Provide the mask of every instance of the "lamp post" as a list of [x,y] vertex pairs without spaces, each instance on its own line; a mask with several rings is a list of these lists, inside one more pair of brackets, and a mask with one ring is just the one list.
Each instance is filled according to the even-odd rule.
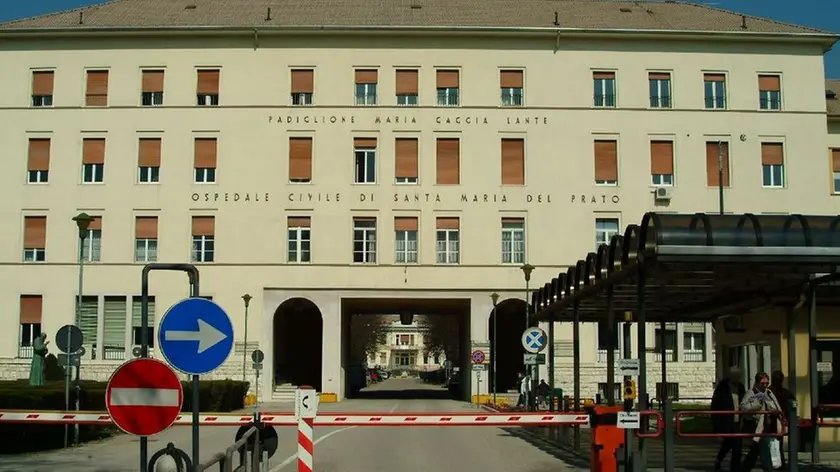
[[[535,267],[527,263],[520,267],[520,268],[523,273],[525,281],[525,331],[530,327],[530,302],[529,298],[530,290],[530,283],[531,275]],[[527,372],[531,378],[531,383],[532,383],[530,391],[533,391],[535,383],[535,377],[530,375],[534,372],[533,366],[526,367]],[[525,405],[527,411],[529,408],[530,395],[525,395]]]
[[[88,235],[89,227],[94,220],[94,218],[83,212],[72,218],[76,225],[78,230],[79,246],[79,253],[78,262],[79,266],[77,300],[74,324],[81,329],[81,306],[83,293],[83,289],[85,246],[85,241]],[[75,387],[76,396],[75,400],[75,408],[78,412],[80,408],[80,363],[76,366]],[[69,385],[70,371],[65,371],[65,390],[66,410],[69,410]],[[74,443],[77,447],[79,443],[79,427],[78,423],[74,425]],[[68,432],[67,425],[65,425],[65,447],[67,446],[68,438]],[[70,346],[70,331],[68,330],[68,334],[67,345]],[[68,353],[68,359],[70,359],[74,353]]]
[[248,343],[248,317],[249,305],[252,298],[250,294],[246,293],[241,297],[244,303],[245,312],[244,313],[244,337],[243,356],[242,379],[243,384],[246,380],[247,351]]
[[492,316],[493,318],[493,334],[492,338],[493,348],[491,352],[492,372],[493,405],[495,409],[497,405],[497,353],[498,349],[497,342],[497,306],[499,297],[499,294],[494,292],[490,296],[493,306]]

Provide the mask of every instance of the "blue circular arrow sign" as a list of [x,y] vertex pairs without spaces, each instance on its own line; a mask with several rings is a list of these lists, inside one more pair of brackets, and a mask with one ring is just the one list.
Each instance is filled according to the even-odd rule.
[[182,300],[169,308],[162,318],[158,332],[158,346],[166,361],[179,371],[192,375],[202,375],[213,371],[225,362],[233,349],[234,337],[233,327],[230,318],[222,308],[212,301],[196,297]]

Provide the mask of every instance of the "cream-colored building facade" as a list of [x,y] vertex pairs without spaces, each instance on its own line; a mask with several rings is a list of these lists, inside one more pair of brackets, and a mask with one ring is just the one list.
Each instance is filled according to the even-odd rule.
[[379,367],[392,371],[393,375],[400,375],[401,371],[414,372],[419,370],[428,371],[440,369],[444,366],[446,358],[444,353],[430,349],[428,344],[429,328],[416,321],[404,326],[400,321],[392,321],[383,329],[384,343],[378,344],[375,348],[375,352],[369,356],[367,362],[370,367]]
[[[251,294],[248,351],[258,345],[267,355],[263,382],[273,381],[274,313],[286,299],[308,298],[322,317],[321,390],[344,395],[342,304],[347,299],[461,300],[470,306],[461,365],[472,348],[489,349],[490,292],[499,292],[502,300],[523,298],[525,285],[519,265],[536,265],[532,280],[547,280],[648,211],[718,212],[717,142],[725,157],[725,212],[837,214],[829,164],[823,53],[835,39],[824,34],[790,31],[632,31],[617,37],[608,30],[512,26],[493,33],[447,29],[415,31],[328,28],[321,31],[245,28],[142,32],[98,31],[33,22],[33,26],[0,26],[0,83],[0,134],[7,171],[0,175],[0,212],[7,229],[0,251],[0,311],[8,328],[0,341],[3,378],[28,375],[28,343],[37,330],[50,334],[74,319],[79,242],[73,216],[83,211],[96,218],[86,240],[82,326],[87,339],[105,348],[89,349],[82,375],[103,378],[132,353],[141,269],[146,262],[195,262],[201,271],[201,291],[228,311],[236,328],[237,352],[214,376],[239,378],[245,335],[242,294]],[[710,396],[715,373],[711,327],[677,326],[664,338],[670,353],[669,382],[679,383],[684,396]],[[605,356],[594,324],[582,328],[583,395],[592,397],[606,377]],[[167,308],[188,294],[183,274],[154,273],[151,279],[155,323]],[[557,386],[571,389],[571,328],[556,324]],[[659,365],[651,365],[651,392]],[[84,19],[93,26],[99,12]]]

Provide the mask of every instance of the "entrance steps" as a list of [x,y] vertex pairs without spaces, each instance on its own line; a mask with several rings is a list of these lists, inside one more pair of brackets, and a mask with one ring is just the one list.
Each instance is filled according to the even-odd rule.
[[277,402],[287,402],[292,403],[295,399],[295,393],[297,388],[298,387],[290,383],[285,383],[276,385],[273,390],[271,400]]

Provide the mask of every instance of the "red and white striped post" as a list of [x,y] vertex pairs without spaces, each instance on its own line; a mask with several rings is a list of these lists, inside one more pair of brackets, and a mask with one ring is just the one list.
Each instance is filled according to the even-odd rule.
[[295,409],[295,416],[297,420],[298,430],[298,450],[297,454],[298,472],[312,472],[314,468],[314,440],[313,433],[314,421],[317,414],[318,402],[318,398],[317,393],[313,387],[309,386],[301,386],[296,390]]

